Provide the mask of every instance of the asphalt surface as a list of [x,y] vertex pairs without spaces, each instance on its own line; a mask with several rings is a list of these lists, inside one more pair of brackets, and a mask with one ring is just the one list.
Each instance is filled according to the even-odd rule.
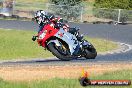
[[[106,24],[82,24],[74,23],[70,23],[68,24],[72,27],[76,27],[75,26],[80,28],[80,32],[86,34],[91,37],[99,38],[103,38],[109,40],[115,41],[116,42],[120,42],[132,45],[132,25],[116,25],[110,24],[112,25]],[[129,51],[124,53],[119,53],[103,55],[99,55],[95,58],[97,59],[84,60],[84,58],[78,59],[79,60],[74,60],[66,62],[65,61],[61,61],[55,58],[49,59],[38,58],[33,60],[21,61],[12,62],[12,61],[1,63],[1,65],[8,64],[52,64],[50,65],[57,64],[64,64],[68,63],[68,64],[80,63],[97,62],[111,62],[124,61],[131,62],[132,60],[132,50]],[[33,22],[21,21],[10,21],[0,20],[0,28],[10,29],[25,30],[31,30],[36,31],[34,30],[38,29],[38,25]],[[107,45],[103,47],[107,47]]]

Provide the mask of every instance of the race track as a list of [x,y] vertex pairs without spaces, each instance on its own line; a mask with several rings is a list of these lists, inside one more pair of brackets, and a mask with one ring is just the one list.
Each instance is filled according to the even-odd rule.
[[[91,37],[104,38],[108,40],[112,40],[113,41],[125,43],[131,45],[132,45],[132,25],[116,25],[116,26],[112,24],[111,25],[107,24],[84,24],[70,23],[71,28],[72,27],[76,26],[81,28],[80,31],[82,33],[87,33],[87,35]],[[60,65],[68,63],[69,64],[83,63],[94,62],[111,62],[124,61],[131,62],[132,60],[132,50],[130,50],[124,53],[119,53],[103,55],[99,55],[95,58],[97,59],[89,60],[83,60],[83,58],[78,60],[74,60],[66,62],[65,61],[61,61],[55,58],[51,58],[49,61],[49,59],[45,60],[44,58],[37,58],[33,60],[19,61],[11,62],[13,61],[3,62],[0,65],[13,64],[35,64],[54,65]],[[31,30],[35,31],[38,27],[38,25],[33,22],[21,21],[10,21],[0,20],[0,28],[11,29],[27,30]]]

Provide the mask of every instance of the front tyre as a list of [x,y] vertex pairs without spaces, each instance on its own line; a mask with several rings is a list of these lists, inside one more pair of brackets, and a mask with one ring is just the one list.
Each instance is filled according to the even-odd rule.
[[85,48],[85,58],[88,59],[95,59],[97,55],[97,52],[93,45],[91,44],[89,47]]
[[65,54],[60,52],[63,52],[58,49],[59,48],[55,45],[56,44],[52,42],[48,44],[48,48],[52,53],[52,54],[61,60],[65,61],[69,61],[73,59],[74,58],[67,56],[69,55],[65,53]]

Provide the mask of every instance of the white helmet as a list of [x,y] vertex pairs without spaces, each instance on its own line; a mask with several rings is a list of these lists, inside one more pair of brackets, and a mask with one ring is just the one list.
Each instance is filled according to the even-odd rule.
[[47,12],[43,11],[44,10],[40,10],[36,12],[34,17],[37,23],[39,24],[44,23],[47,18]]

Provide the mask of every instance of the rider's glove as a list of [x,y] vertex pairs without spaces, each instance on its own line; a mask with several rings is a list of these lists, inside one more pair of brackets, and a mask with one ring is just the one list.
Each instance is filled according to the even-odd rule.
[[58,27],[62,27],[62,23],[58,22],[60,23],[56,23],[58,24]]
[[32,39],[32,41],[35,41],[36,40],[36,36],[33,36]]
[[55,26],[55,28],[60,29],[58,28],[62,27],[62,23],[56,23]]
[[62,27],[62,23],[61,22],[57,22],[57,24],[56,24],[59,28]]

